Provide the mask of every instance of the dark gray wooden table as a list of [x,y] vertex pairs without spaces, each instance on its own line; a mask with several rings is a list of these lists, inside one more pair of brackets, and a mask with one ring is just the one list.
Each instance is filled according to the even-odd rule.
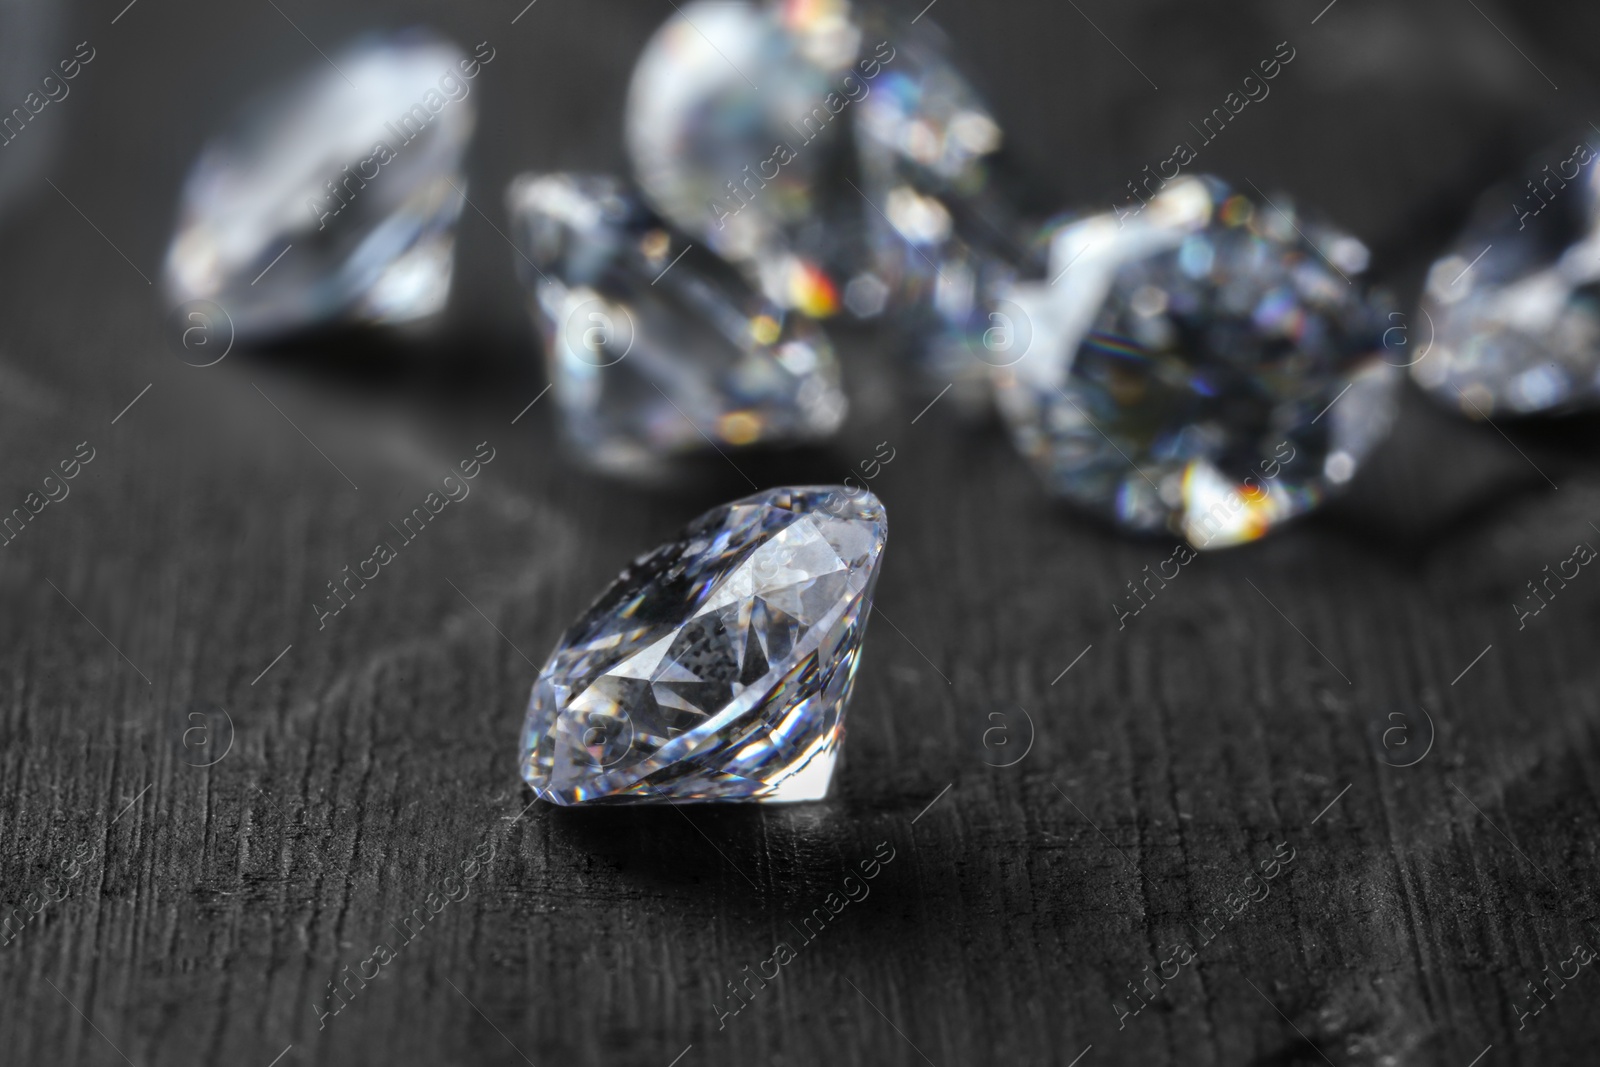
[[[512,421],[545,385],[510,265],[499,190],[520,169],[618,168],[621,101],[632,56],[671,5],[502,0],[452,5],[97,1],[63,13],[56,51],[90,40],[97,58],[26,136],[56,141],[0,221],[0,505],[8,510],[82,446],[94,457],[0,558],[0,905],[16,919],[0,938],[0,1062],[20,1064],[613,1064],[639,1067],[838,1064],[1592,1064],[1600,982],[1572,946],[1597,947],[1597,577],[1586,571],[1520,631],[1511,604],[1579,541],[1600,544],[1600,422],[1473,426],[1408,395],[1397,434],[1339,505],[1267,542],[1201,558],[1121,631],[1110,602],[1171,544],[1128,540],[1048,503],[997,431],[905,394],[870,334],[845,337],[856,404],[844,437],[826,452],[740,463],[759,482],[836,480],[886,439],[897,455],[876,483],[894,527],[834,797],[814,807],[568,811],[535,806],[515,775],[515,738],[533,673],[562,629],[626,561],[711,504],[749,490],[730,470],[668,493],[595,480],[561,456],[546,404]],[[1211,147],[1201,168],[1296,193],[1370,241],[1381,273],[1406,298],[1479,189],[1543,143],[1600,118],[1594,82],[1600,15],[1551,0],[1286,0],[1217,4],[942,0],[934,10],[987,82],[1019,153],[1069,202],[1107,200],[1287,39],[1297,59]],[[498,51],[476,87],[483,109],[451,321],[434,336],[401,343],[344,339],[192,369],[170,354],[156,278],[181,176],[199,143],[250,86],[311,63],[364,27],[417,21]],[[321,631],[311,602],[481,441],[496,455],[473,489]],[[889,856],[856,897],[807,927],[864,861]],[[729,997],[782,943],[793,951],[776,978]],[[1118,1017],[1131,986],[1154,974],[1139,1013]]]

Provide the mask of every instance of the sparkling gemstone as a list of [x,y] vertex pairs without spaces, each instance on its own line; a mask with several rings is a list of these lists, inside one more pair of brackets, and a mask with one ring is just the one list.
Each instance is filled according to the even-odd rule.
[[714,509],[699,517],[674,539],[636,560],[564,635],[534,685],[520,746],[521,774],[540,795],[554,803],[684,801],[790,802],[821,799],[827,792],[843,739],[843,725],[888,528],[884,508],[870,492],[834,487],[776,488]]
[[860,197],[847,182],[853,173],[847,91],[863,82],[856,65],[862,37],[842,0],[780,5],[704,0],[684,6],[657,31],[639,56],[629,88],[623,131],[637,182],[650,203],[683,232],[743,267],[772,299],[820,318],[838,311],[846,284],[866,266]]
[[893,40],[891,53],[855,115],[856,143],[874,273],[891,289],[898,331],[909,340],[917,367],[934,390],[955,385],[954,398],[968,409],[987,404],[991,354],[981,342],[992,326],[986,296],[1013,279],[1026,256],[1016,212],[1025,200],[1023,183],[1002,154],[1003,133],[991,110],[954,62],[947,39],[926,19],[904,26],[869,8],[861,14],[870,40]]
[[454,45],[419,30],[362,39],[248,107],[228,130],[206,144],[184,183],[177,227],[165,262],[165,287],[174,303],[207,300],[224,308],[239,339],[269,338],[337,322],[395,324],[421,319],[440,311],[447,301],[453,267],[454,230],[466,193],[460,165],[475,123],[476,101],[469,92],[480,67]]
[[1099,215],[1057,222],[1046,231],[1049,280],[1017,282],[996,310],[1007,323],[1009,364],[996,370],[997,398],[1020,448],[1059,495],[1132,531],[1179,533],[1199,548],[1220,547],[1254,539],[1280,523],[1309,510],[1346,482],[1392,422],[1400,373],[1383,359],[1384,306],[1357,282],[1368,255],[1360,241],[1299,215],[1285,199],[1256,204],[1212,178],[1184,178],[1170,183],[1136,215]]
[[1488,191],[1450,252],[1432,264],[1421,303],[1423,322],[1406,324],[1415,356],[1406,362],[1415,381],[1441,402],[1473,418],[1575,410],[1600,405],[1600,165],[1587,143],[1544,152],[1543,167],[1521,184],[1504,184]]
[[990,111],[951,59],[947,40],[928,18],[907,18],[875,5],[832,0],[759,4],[706,1],[686,6],[649,41],[634,72],[626,116],[626,139],[636,176],[647,198],[673,223],[738,264],[776,301],[820,317],[842,308],[860,319],[890,315],[900,346],[911,352],[935,390],[956,383],[958,400],[987,402],[988,377],[979,340],[989,326],[983,294],[1011,276],[1020,248],[1008,199],[995,190],[1002,131]]
[[507,195],[521,270],[533,293],[532,311],[543,338],[549,372],[568,438],[580,456],[601,468],[627,473],[656,471],[671,454],[701,449],[823,441],[838,429],[846,409],[837,362],[824,331],[815,322],[762,296],[729,264],[671,230],[616,178],[556,174],[517,178]]

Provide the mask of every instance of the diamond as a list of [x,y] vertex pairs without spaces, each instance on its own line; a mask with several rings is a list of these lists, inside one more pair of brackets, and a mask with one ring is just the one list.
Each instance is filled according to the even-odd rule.
[[1367,259],[1360,241],[1297,214],[1284,199],[1259,207],[1213,178],[1184,178],[1169,183],[1134,217],[1100,215],[1057,222],[1046,230],[1049,281],[1019,282],[1008,288],[1006,309],[1024,349],[995,362],[997,398],[1017,444],[1056,493],[1133,531],[1179,533],[1199,548],[1216,548],[1251,540],[1315,506],[1348,480],[1392,424],[1401,374],[1382,360],[1382,300],[1367,296],[1354,279]]
[[657,471],[669,455],[700,449],[819,442],[836,432],[847,408],[836,360],[826,334],[816,323],[760,295],[727,263],[668,229],[617,178],[558,174],[518,177],[507,194],[520,268],[534,295],[531,303],[568,439],[580,456],[601,468],[628,474]]
[[990,110],[950,57],[948,41],[928,18],[907,18],[876,5],[824,0],[803,4],[701,1],[671,17],[645,47],[633,74],[625,120],[626,143],[637,180],[646,198],[673,224],[736,264],[776,301],[821,317],[843,309],[860,319],[888,316],[899,341],[935,390],[953,384],[962,407],[987,406],[988,371],[972,352],[989,326],[983,295],[1012,276],[1023,250],[1010,201],[1021,185],[1001,164],[1002,131]]
[[188,174],[181,196],[178,224],[165,262],[164,283],[172,302],[213,301],[226,309],[239,339],[265,339],[339,321],[398,325],[440,312],[448,299],[454,256],[454,229],[464,201],[461,161],[476,121],[469,83],[481,67],[453,45],[420,30],[367,38],[249,106],[226,132],[208,142]]
[[534,686],[519,748],[522,777],[545,799],[564,806],[587,802],[716,801],[792,802],[821,799],[827,792],[843,739],[843,725],[887,532],[885,509],[871,493],[837,486],[772,489],[706,512],[672,540],[634,561],[564,635]]
[[678,228],[740,266],[775,300],[820,316],[836,312],[846,283],[866,266],[860,198],[845,181],[853,172],[844,78],[861,79],[853,72],[861,37],[841,0],[783,6],[701,0],[684,6],[646,43],[633,71],[624,120],[625,139],[635,178],[648,201]]
[[989,379],[980,340],[994,327],[985,296],[1012,280],[1025,257],[1016,210],[1024,199],[1024,185],[1002,154],[1003,132],[990,109],[950,56],[948,40],[927,19],[906,26],[863,13],[869,39],[894,41],[870,92],[860,102],[854,123],[863,197],[873,206],[866,216],[873,270],[893,290],[897,330],[909,340],[925,384],[937,390],[951,384],[963,409],[987,408]]
[[1449,252],[1432,264],[1420,306],[1428,326],[1411,322],[1406,332],[1418,335],[1416,358],[1408,362],[1413,379],[1439,401],[1473,418],[1566,411],[1600,406],[1600,170],[1594,151],[1580,141],[1574,147],[1545,153],[1550,161],[1521,186],[1502,185],[1485,192],[1471,220]]

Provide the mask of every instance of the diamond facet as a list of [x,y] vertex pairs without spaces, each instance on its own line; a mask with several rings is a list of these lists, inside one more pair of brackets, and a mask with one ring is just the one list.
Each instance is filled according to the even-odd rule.
[[1205,549],[1240,543],[1310,509],[1346,481],[1391,425],[1400,373],[1380,358],[1384,318],[1353,279],[1366,265],[1367,252],[1358,240],[1295,214],[1290,206],[1257,205],[1212,178],[1183,178],[1169,184],[1134,218],[1100,215],[1058,223],[1048,231],[1048,281],[1017,283],[1008,290],[1007,318],[1024,341],[1011,363],[996,370],[997,397],[1019,447],[1060,495],[1135,532],[1173,531]]
[[207,144],[187,177],[163,278],[174,303],[208,300],[225,307],[238,338],[263,339],[340,321],[391,324],[421,319],[440,311],[447,301],[453,266],[454,229],[464,201],[461,160],[475,124],[476,101],[469,98],[471,77],[480,69],[454,45],[419,30],[361,41],[249,107],[231,129]]
[[613,177],[555,174],[517,178],[508,195],[521,271],[533,292],[532,311],[543,338],[549,372],[568,436],[580,456],[602,468],[629,473],[651,471],[669,454],[715,447],[818,442],[832,435],[842,422],[846,404],[832,347],[818,324],[761,296],[728,264],[670,230]]
[[1473,418],[1565,411],[1600,406],[1600,162],[1586,143],[1545,154],[1550,161],[1522,186],[1502,185],[1484,193],[1473,218],[1448,254],[1433,263],[1420,306],[1432,328],[1430,350],[1425,324],[1407,324],[1419,354],[1409,364],[1413,379],[1439,401]]
[[850,696],[887,532],[885,509],[870,492],[834,487],[776,488],[714,509],[695,520],[678,537],[636,560],[564,635],[535,683],[520,743],[521,774],[531,787],[552,803],[684,801],[790,802],[820,799],[826,794],[842,743],[844,711]]

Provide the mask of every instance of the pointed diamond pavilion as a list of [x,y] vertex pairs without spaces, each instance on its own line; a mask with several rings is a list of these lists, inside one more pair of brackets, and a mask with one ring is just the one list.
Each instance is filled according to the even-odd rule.
[[885,509],[871,493],[838,487],[791,487],[769,490],[706,512],[671,541],[636,560],[565,634],[534,686],[519,748],[522,776],[544,799],[562,806],[588,802],[803,801],[825,797],[842,742],[843,724],[887,532]]

